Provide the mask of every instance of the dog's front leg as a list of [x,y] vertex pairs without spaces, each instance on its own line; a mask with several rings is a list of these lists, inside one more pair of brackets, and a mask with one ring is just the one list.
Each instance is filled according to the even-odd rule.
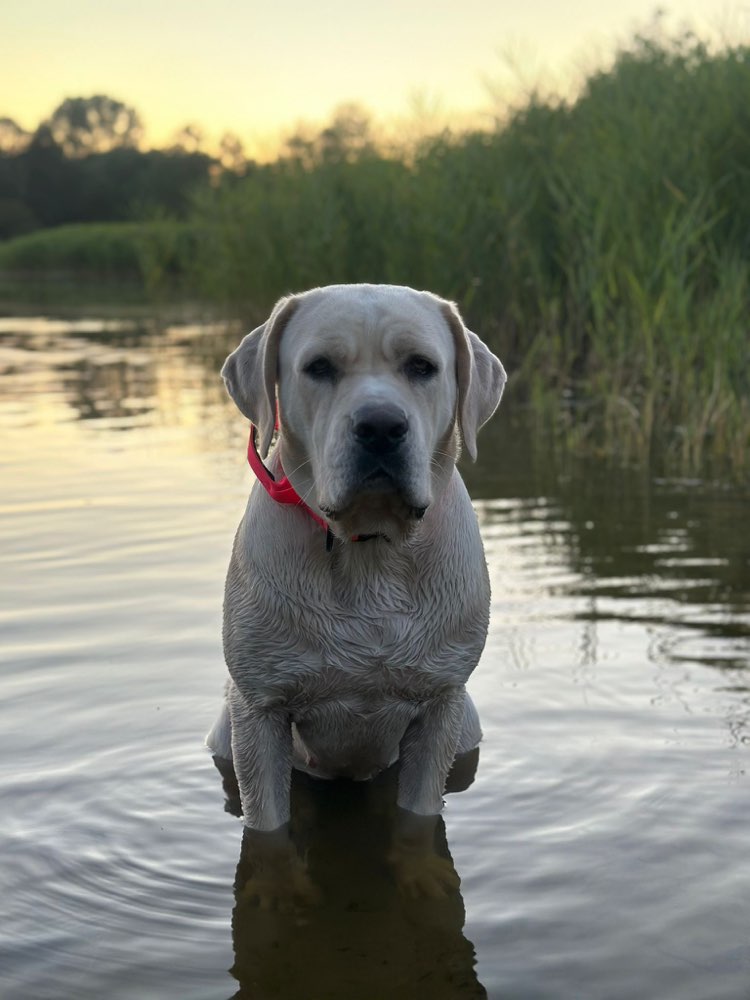
[[398,792],[398,805],[402,808],[422,816],[439,814],[442,809],[444,788],[456,751],[464,717],[465,688],[461,686],[443,691],[424,704],[417,719],[409,726],[401,742],[399,755],[400,761]]
[[405,733],[400,749],[399,788],[397,802],[399,807],[389,859],[401,892],[414,896],[439,896],[457,889],[460,881],[450,860],[438,854],[435,849],[435,832],[443,802],[442,796],[461,732],[464,714],[465,689],[461,687],[444,692],[425,705],[420,715]]
[[256,704],[251,697],[246,697],[233,685],[228,698],[232,732],[232,756],[239,787],[244,825],[252,830],[268,832],[275,830],[288,822],[290,817],[290,787],[292,764],[292,740],[291,723],[287,713],[278,709],[267,709]]
[[319,897],[309,877],[304,859],[299,856],[289,834],[292,745],[291,722],[286,712],[261,708],[244,697],[235,686],[228,699],[232,728],[232,756],[240,792],[249,862],[249,875],[242,891],[243,899],[264,909],[285,909],[314,902]]

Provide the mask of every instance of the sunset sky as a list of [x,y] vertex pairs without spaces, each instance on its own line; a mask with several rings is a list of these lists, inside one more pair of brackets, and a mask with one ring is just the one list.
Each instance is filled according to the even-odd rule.
[[[323,122],[339,103],[360,102],[379,119],[412,116],[419,97],[446,118],[491,107],[487,80],[504,96],[519,85],[543,80],[564,88],[587,70],[606,61],[614,46],[648,24],[657,8],[652,0],[622,0],[616,5],[594,0],[410,0],[382,0],[365,4],[356,0],[241,2],[234,0],[111,0],[105,5],[99,0],[5,0],[0,11],[0,117],[9,116],[27,129],[33,129],[66,97],[106,93],[136,108],[146,128],[146,143],[160,145],[187,123],[198,123],[211,138],[231,130],[252,146],[302,121]],[[750,4],[717,0],[679,0],[666,6],[668,27],[690,23],[702,37],[727,36],[735,42],[750,38]],[[508,54],[517,74],[508,70]]]

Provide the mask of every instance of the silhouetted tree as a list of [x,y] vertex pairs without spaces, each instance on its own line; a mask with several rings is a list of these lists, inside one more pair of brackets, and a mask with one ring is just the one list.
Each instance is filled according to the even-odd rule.
[[246,163],[246,158],[242,141],[233,133],[227,132],[222,135],[219,145],[219,159],[223,168],[238,173],[242,171]]
[[25,233],[37,227],[38,223],[33,213],[25,201],[22,182],[22,174],[19,168],[18,157],[0,151],[0,240]]
[[49,127],[42,124],[36,131],[29,146],[18,158],[21,189],[26,204],[41,226],[50,226],[77,220],[81,183],[81,179],[73,161],[66,158],[62,148],[55,140]]
[[205,136],[203,131],[198,124],[188,123],[175,133],[169,151],[174,152],[196,153],[200,152],[205,140]]
[[55,141],[68,157],[79,157],[94,153],[106,152],[119,147],[137,147],[142,137],[143,129],[137,112],[123,103],[106,95],[96,95],[87,98],[81,97],[67,98],[58,106],[44,125],[50,132]]
[[355,104],[343,104],[336,109],[331,122],[320,134],[318,142],[323,159],[329,161],[353,161],[366,154],[374,152],[375,147],[371,127],[371,117],[365,109]]
[[355,162],[365,156],[377,154],[377,146],[373,135],[371,117],[365,109],[355,104],[343,104],[336,109],[330,122],[326,127],[316,133],[310,126],[301,125],[286,142],[286,159],[306,169],[313,169],[320,164],[349,163]]
[[0,152],[13,154],[21,151],[26,148],[31,140],[31,134],[22,129],[12,118],[4,117],[0,119]]

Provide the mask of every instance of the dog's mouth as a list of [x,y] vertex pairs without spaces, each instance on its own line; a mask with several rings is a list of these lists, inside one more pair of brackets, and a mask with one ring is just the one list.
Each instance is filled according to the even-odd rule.
[[326,496],[319,497],[319,508],[330,523],[339,525],[337,532],[343,535],[376,534],[394,538],[407,536],[424,515],[431,498],[414,486],[406,460],[401,456],[375,456],[359,455],[352,465],[344,483]]
[[406,520],[421,521],[427,510],[427,505],[417,505],[409,503],[407,499],[393,490],[373,489],[369,491],[363,490],[349,502],[339,507],[323,504],[318,507],[328,520],[335,522],[349,519],[363,504],[367,507],[367,494],[375,500],[378,508],[383,505],[377,503],[381,496],[386,501],[390,493],[396,500],[396,506],[398,510],[393,509],[393,504],[387,504],[390,515],[400,517]]
[[355,480],[342,498],[343,502],[321,508],[330,519],[336,521],[346,517],[353,509],[368,506],[409,507],[408,501],[403,498],[405,492],[394,471],[387,468],[382,464],[369,465],[365,468],[361,468]]
[[[347,513],[345,509],[337,509],[321,505],[320,509],[327,518],[332,521],[340,521]],[[406,517],[411,520],[422,520],[428,507],[422,506],[406,506]]]
[[360,481],[359,492],[398,492],[398,486],[392,474],[382,467],[377,467],[364,476]]

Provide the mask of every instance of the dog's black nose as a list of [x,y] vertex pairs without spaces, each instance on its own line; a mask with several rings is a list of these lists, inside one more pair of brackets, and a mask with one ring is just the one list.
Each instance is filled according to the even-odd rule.
[[353,434],[358,443],[369,452],[382,455],[396,450],[404,440],[408,431],[408,422],[404,412],[395,406],[367,405],[357,410],[353,416]]

